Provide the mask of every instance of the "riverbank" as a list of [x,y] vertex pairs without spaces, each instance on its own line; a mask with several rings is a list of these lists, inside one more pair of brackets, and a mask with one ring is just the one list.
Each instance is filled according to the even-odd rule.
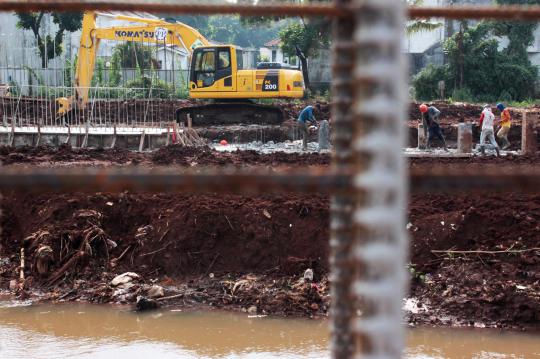
[[[270,195],[255,197],[228,195],[180,195],[145,193],[26,193],[4,192],[2,203],[2,236],[0,242],[0,287],[7,291],[11,285],[13,294],[40,300],[78,300],[102,303],[134,303],[138,295],[147,296],[159,286],[164,290],[157,293],[158,303],[173,308],[211,307],[250,312],[254,315],[269,315],[314,317],[327,315],[330,302],[328,276],[329,199],[323,195]],[[480,326],[526,329],[540,329],[540,251],[536,250],[540,225],[540,195],[515,193],[516,188],[509,188],[510,193],[493,194],[488,192],[449,194],[411,195],[408,228],[411,238],[411,298],[407,319],[411,325]],[[322,168],[327,167],[331,158],[326,154],[260,154],[252,151],[225,153],[210,150],[169,147],[153,153],[141,154],[128,152],[66,149],[26,153],[3,149],[1,156],[14,159],[9,166],[64,166],[68,164],[83,166],[90,161],[102,161],[108,166],[181,166],[222,165],[280,167],[316,166]],[[511,157],[505,158],[430,159],[420,158],[409,159],[412,168],[430,168],[435,164],[475,168],[481,164],[492,166],[538,166],[538,157]],[[25,248],[25,285],[23,291],[17,289],[21,247]],[[138,275],[120,286],[111,284],[114,278],[128,271]],[[303,278],[307,269],[313,269],[313,280]],[[21,153],[28,162],[16,158]]]

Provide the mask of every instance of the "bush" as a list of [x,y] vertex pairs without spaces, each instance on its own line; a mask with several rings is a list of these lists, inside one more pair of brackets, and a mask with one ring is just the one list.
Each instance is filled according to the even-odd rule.
[[150,98],[148,97],[167,99],[172,98],[174,94],[174,90],[171,85],[166,82],[156,78],[151,78],[147,76],[142,76],[134,80],[130,81],[126,84],[126,88],[131,89],[127,91],[127,96],[131,98]]
[[534,96],[535,81],[537,77],[537,69],[533,66],[523,65],[507,62],[496,65],[494,74],[497,82],[497,88],[501,90],[495,95],[503,95],[508,98],[503,100],[523,100]]
[[438,84],[441,80],[445,81],[448,89],[449,78],[448,74],[448,70],[446,66],[437,66],[429,65],[418,73],[413,79],[413,83],[415,94],[417,100],[423,100],[427,101],[439,98],[439,91]]
[[452,93],[452,101],[457,102],[472,102],[476,101],[470,89],[466,87],[459,89],[454,89]]

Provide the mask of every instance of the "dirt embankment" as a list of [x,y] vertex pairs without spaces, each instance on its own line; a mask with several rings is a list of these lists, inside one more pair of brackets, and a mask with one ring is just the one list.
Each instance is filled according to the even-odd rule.
[[[325,315],[328,308],[328,245],[329,199],[323,196],[278,195],[255,197],[224,195],[197,196],[124,192],[120,194],[5,193],[2,202],[2,236],[0,240],[0,288],[7,289],[18,276],[20,246],[26,247],[26,287],[30,294],[43,289],[45,298],[73,300],[77,298],[99,302],[133,302],[138,294],[145,295],[152,284],[158,284],[165,288],[164,296],[175,295],[170,304],[180,306],[206,305],[255,311],[260,314],[268,313],[290,315]],[[540,255],[538,235],[540,231],[540,196],[516,193],[509,187],[509,194],[480,193],[413,195],[410,202],[409,231],[412,240],[411,261],[411,293],[420,303],[419,312],[409,316],[410,323],[459,324],[483,323],[490,326],[540,328]],[[265,156],[248,152],[228,154],[173,147],[143,158],[140,162],[172,164],[183,166],[232,164],[236,165],[315,162],[325,166],[330,156],[269,155]],[[412,167],[431,168],[435,163],[475,167],[482,163],[493,165],[538,166],[538,157],[503,158],[478,157],[469,159],[411,159]],[[141,275],[136,286],[120,289],[110,284],[114,276],[129,271]],[[304,271],[310,267],[314,272],[313,282],[303,280]]]
[[[174,305],[200,305],[244,309],[256,306],[259,313],[294,315],[324,315],[329,305],[327,274],[329,204],[327,198],[318,196],[270,196],[251,198],[236,196],[179,196],[146,194],[24,194],[6,193],[3,202],[0,285],[4,289],[18,276],[19,250],[24,244],[27,258],[27,289],[45,289],[48,299],[84,299],[99,302],[132,302],[137,294],[146,294],[144,284],[128,292],[120,292],[109,284],[115,275],[129,271],[138,273],[146,285],[155,282],[166,288],[166,295],[185,293]],[[540,321],[540,253],[537,235],[540,231],[540,195],[493,195],[480,193],[456,196],[436,195],[411,197],[409,231],[412,239],[411,264],[411,295],[419,299],[420,312],[409,317],[411,323],[466,325],[481,323],[491,326],[538,328]],[[304,283],[301,276],[308,267],[314,270],[314,283]],[[38,266],[41,259],[46,267],[40,276]],[[43,255],[46,245],[51,249],[50,257]],[[432,251],[472,251],[462,253]]]
[[413,196],[410,205],[410,233],[413,239],[411,256],[413,279],[410,293],[431,309],[420,315],[414,320],[446,324],[455,323],[468,324],[481,323],[491,326],[508,326],[538,328],[540,323],[540,247],[540,199],[540,195],[474,193],[466,195],[452,196],[437,194],[425,196]]
[[[296,196],[247,198],[238,196],[193,196],[162,194],[97,194],[91,195],[32,193],[6,193],[3,200],[2,237],[0,252],[5,264],[0,271],[0,285],[5,289],[12,278],[17,278],[18,255],[21,244],[26,248],[28,288],[60,288],[50,292],[53,296],[71,292],[76,284],[78,290],[75,296],[96,301],[132,301],[138,292],[123,293],[124,297],[119,298],[108,284],[115,274],[129,271],[139,273],[148,283],[154,278],[164,285],[178,284],[187,286],[216,306],[259,307],[259,312],[303,315],[320,314],[326,312],[328,291],[326,282],[328,247],[328,199],[319,196],[303,197]],[[315,271],[316,286],[298,281],[307,267]],[[235,283],[243,287],[233,290]]]

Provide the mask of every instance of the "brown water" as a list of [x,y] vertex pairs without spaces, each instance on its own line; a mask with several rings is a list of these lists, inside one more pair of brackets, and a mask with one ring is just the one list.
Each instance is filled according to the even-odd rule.
[[[217,312],[175,312],[167,311],[139,314],[112,307],[78,304],[23,306],[10,306],[8,302],[0,303],[0,358],[18,359],[81,358],[111,358],[115,359],[160,358],[328,358],[328,343],[327,320],[313,320],[250,318],[246,315]],[[485,330],[429,329],[410,329],[406,358],[540,358],[540,335]]]

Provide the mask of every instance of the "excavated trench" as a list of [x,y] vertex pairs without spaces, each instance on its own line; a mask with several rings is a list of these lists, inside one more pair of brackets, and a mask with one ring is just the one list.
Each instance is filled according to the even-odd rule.
[[[309,316],[326,315],[330,301],[328,275],[329,199],[323,195],[262,195],[255,197],[211,194],[201,195],[134,193],[82,193],[4,192],[2,203],[2,236],[0,240],[0,288],[25,296],[47,300],[85,300],[97,302],[134,302],[136,295],[146,294],[149,285],[158,284],[165,288],[165,295],[176,298],[163,302],[176,307],[215,307],[251,311],[261,314]],[[415,309],[407,317],[412,324],[467,325],[540,329],[540,251],[537,247],[540,228],[540,196],[520,193],[517,188],[508,188],[508,193],[477,192],[457,194],[431,193],[427,195],[411,195],[408,228],[411,238],[411,296],[417,300]],[[200,149],[171,146],[151,154],[130,153],[126,151],[54,149],[0,149],[0,159],[7,166],[57,166],[71,163],[84,166],[93,163],[111,166],[192,166],[213,165],[291,167],[310,165],[323,168],[329,165],[329,154],[264,154],[246,151],[223,153],[204,148]],[[435,165],[476,167],[480,164],[511,168],[515,166],[538,166],[540,156],[526,157],[446,159],[422,158],[411,159],[410,166],[429,169]],[[112,278],[127,271],[139,273],[138,283],[124,293],[110,284]],[[20,250],[26,248],[25,286],[23,290],[16,288]],[[314,269],[313,283],[303,281],[304,270]]]
[[[176,100],[154,99],[150,101],[146,100],[128,99],[130,100],[99,100],[94,103],[91,109],[74,111],[66,118],[66,123],[79,124],[90,118],[91,124],[101,125],[126,122],[139,125],[146,121],[155,125],[167,126],[173,121],[176,109],[189,107],[197,103],[192,100]],[[272,141],[276,143],[297,140],[299,136],[294,122],[302,109],[306,106],[315,102],[295,102],[277,101],[273,104],[282,110],[284,115],[284,122],[280,124],[272,123],[259,123],[255,121],[224,125],[219,123],[205,122],[203,126],[197,126],[196,130],[200,136],[212,142],[226,140],[230,143],[247,143],[256,141],[267,142]],[[22,119],[35,124],[42,123],[44,117],[51,116],[56,110],[54,101],[50,100],[19,99],[4,97],[0,99],[0,112],[7,117]],[[476,122],[482,110],[481,106],[466,104],[450,104],[443,102],[434,103],[442,111],[441,126],[448,142],[452,145],[457,142],[457,126],[460,121]],[[409,108],[408,125],[408,147],[417,147],[417,126],[421,117],[417,103],[411,103]],[[509,137],[513,145],[511,149],[519,149],[521,144],[521,109],[511,109],[513,124]],[[322,114],[318,115],[319,120],[330,120],[331,127],[330,103],[322,103]],[[473,138],[479,138],[479,128],[473,124]],[[311,141],[317,141],[317,134],[311,134]],[[537,127],[537,135],[540,142],[540,132]],[[536,111],[534,116],[538,117],[537,109],[528,109]]]

